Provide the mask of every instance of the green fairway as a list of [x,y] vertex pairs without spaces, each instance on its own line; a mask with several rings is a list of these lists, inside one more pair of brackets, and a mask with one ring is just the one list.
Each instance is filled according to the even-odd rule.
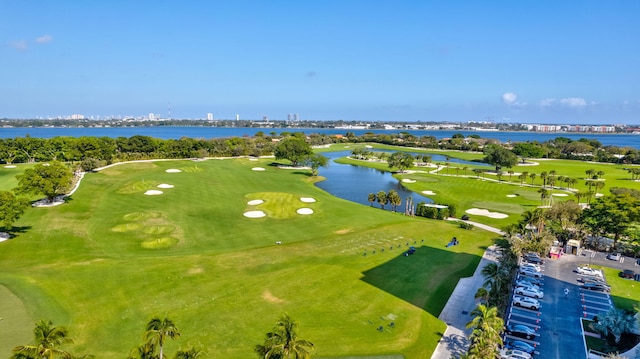
[[[429,358],[446,326],[436,319],[460,277],[471,276],[485,248],[492,243],[493,235],[480,230],[466,231],[451,223],[410,217],[338,199],[316,188],[307,171],[278,169],[268,160],[229,159],[203,161],[168,161],[124,164],[86,175],[80,187],[64,205],[48,208],[30,208],[16,224],[15,237],[0,244],[0,260],[3,264],[0,281],[16,298],[2,303],[20,318],[2,322],[1,330],[21,330],[17,337],[0,341],[0,352],[8,357],[11,347],[29,342],[32,325],[42,317],[68,327],[75,343],[70,350],[75,353],[90,353],[102,358],[123,358],[142,341],[141,335],[148,320],[155,316],[171,318],[182,332],[181,340],[168,342],[166,353],[192,345],[205,350],[205,357],[228,358],[254,358],[253,349],[284,311],[289,313],[300,325],[299,336],[316,344],[315,357],[403,354],[406,358]],[[264,211],[265,218],[247,218],[243,213],[256,210]],[[459,246],[445,247],[453,235],[461,241]],[[408,258],[401,254],[411,245],[418,251]],[[314,212],[304,216],[295,212],[302,207]],[[163,192],[156,195],[144,195],[150,190]],[[161,183],[174,186],[161,189]]]

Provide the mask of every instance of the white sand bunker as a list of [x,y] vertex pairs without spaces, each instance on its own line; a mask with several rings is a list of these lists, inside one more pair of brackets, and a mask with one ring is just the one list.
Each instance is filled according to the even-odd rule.
[[472,208],[465,211],[466,213],[474,215],[478,215],[485,216],[490,218],[499,219],[503,219],[508,217],[508,215],[502,213],[496,212],[491,212],[485,209]]
[[14,165],[5,165],[4,168],[16,168],[16,166]]
[[309,208],[301,208],[296,211],[299,214],[304,215],[308,215],[313,213],[313,210]]
[[265,171],[265,168],[259,167],[253,167],[252,170],[255,171]]
[[247,206],[248,205],[254,206],[257,205],[264,203],[264,200],[258,199],[254,200],[252,200],[247,202]]
[[595,197],[602,197],[605,195],[602,193],[597,193],[596,192]]
[[506,197],[510,198],[514,198],[518,196],[514,194],[508,194],[510,195],[506,195]]
[[365,148],[374,148],[370,145],[365,145]]
[[435,195],[436,193],[430,190],[426,190],[421,192],[424,194],[427,195]]
[[164,172],[171,173],[176,173],[183,172],[179,169],[168,169]]
[[245,215],[243,216],[250,218],[259,218],[264,217],[267,215],[262,211],[248,211],[242,214]]
[[552,196],[563,197],[567,197],[568,195],[569,194],[561,193],[553,193]]
[[170,188],[174,188],[174,185],[166,184],[163,184],[165,183],[159,185],[156,187],[166,189]]
[[146,195],[159,195],[163,194],[163,192],[158,190],[149,190],[144,193]]
[[313,198],[309,197],[302,197],[301,196],[300,201],[307,203],[313,203],[317,201]]
[[402,182],[407,183],[415,183],[416,181],[417,180],[407,179],[402,179]]
[[250,161],[257,161],[260,159],[256,158],[249,158]]
[[10,237],[9,233],[4,232],[0,232],[0,242],[2,242],[8,240]]

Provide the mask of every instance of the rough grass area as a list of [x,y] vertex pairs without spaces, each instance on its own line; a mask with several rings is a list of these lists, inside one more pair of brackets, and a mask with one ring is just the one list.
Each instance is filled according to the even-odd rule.
[[[0,244],[0,283],[14,293],[27,316],[19,323],[3,321],[0,327],[9,331],[28,329],[28,335],[0,341],[0,352],[8,356],[11,347],[29,342],[33,324],[42,317],[68,327],[74,340],[73,353],[91,353],[100,358],[123,358],[140,343],[144,326],[152,316],[170,317],[183,333],[180,340],[167,342],[165,352],[172,356],[176,349],[196,345],[205,351],[205,357],[254,358],[253,350],[284,311],[290,314],[300,325],[299,337],[312,341],[317,347],[314,357],[402,355],[406,358],[429,358],[446,326],[436,319],[459,278],[472,274],[484,249],[494,241],[491,232],[463,230],[451,223],[409,217],[338,199],[316,188],[305,171],[280,170],[270,164],[272,160],[227,159],[200,162],[174,161],[119,165],[100,172],[87,174],[81,186],[65,205],[46,209],[30,208],[16,224],[15,238]],[[256,220],[243,217],[250,199],[265,199],[260,209],[274,214]],[[143,196],[148,184],[169,183],[176,186],[159,196]],[[314,209],[313,215],[287,214],[302,206]],[[408,258],[401,254],[411,244],[419,250]],[[461,244],[447,249],[446,244],[455,235]],[[315,203],[302,203],[299,197],[314,197]],[[165,173],[169,168],[183,169],[180,173]],[[257,166],[268,168],[262,172],[250,171]]]

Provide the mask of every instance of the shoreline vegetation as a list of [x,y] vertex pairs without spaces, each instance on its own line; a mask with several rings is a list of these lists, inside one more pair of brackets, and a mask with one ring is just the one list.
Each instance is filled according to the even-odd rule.
[[[146,136],[113,139],[92,137],[41,139],[26,138],[0,142],[0,156],[14,156],[6,163],[26,163],[12,168],[0,168],[0,189],[10,189],[15,181],[9,177],[37,163],[66,158],[90,172],[63,206],[27,211],[16,223],[15,238],[2,244],[0,259],[6,268],[0,275],[0,284],[18,297],[32,323],[43,317],[69,327],[75,342],[74,351],[115,359],[135,347],[140,325],[154,317],[168,315],[181,324],[182,335],[206,347],[206,351],[229,358],[252,358],[254,346],[263,338],[263,330],[281,313],[290,313],[304,328],[303,336],[313,341],[318,357],[402,353],[407,359],[429,357],[446,325],[437,319],[459,279],[473,274],[485,249],[496,241],[495,233],[462,228],[452,222],[417,218],[341,200],[315,187],[308,170],[286,171],[273,164],[289,161],[271,157],[280,143],[278,135],[246,138],[159,140]],[[522,212],[569,199],[552,193],[590,190],[592,196],[619,186],[639,190],[640,186],[622,160],[634,157],[616,157],[616,163],[595,163],[570,159],[536,158],[537,165],[518,168],[517,174],[508,167],[491,172],[449,161],[456,156],[469,160],[484,158],[482,139],[462,137],[441,140],[406,136],[307,136],[294,133],[290,136],[318,146],[317,152],[361,149],[360,156],[381,149],[412,152],[426,143],[438,148],[420,148],[421,163],[429,163],[433,149],[445,157],[433,173],[409,171],[422,168],[414,165],[393,174],[402,184],[417,193],[426,193],[450,201],[463,211],[472,208],[517,214],[504,219],[469,213],[472,220],[494,226],[515,223]],[[521,148],[527,161],[544,148],[584,149],[588,145],[603,156],[612,150],[589,141],[560,141]],[[5,350],[30,339],[0,336],[0,349]],[[395,170],[383,162],[357,161],[388,171]],[[0,334],[24,323],[3,321]],[[261,211],[259,218],[247,218],[243,213]],[[177,344],[167,342],[167,350],[178,351]],[[411,256],[401,255],[410,247],[417,248]],[[455,246],[449,246],[451,236],[460,240]],[[578,178],[573,185],[559,178]],[[464,151],[465,146],[477,146],[475,151]],[[230,158],[223,162],[210,157]]]

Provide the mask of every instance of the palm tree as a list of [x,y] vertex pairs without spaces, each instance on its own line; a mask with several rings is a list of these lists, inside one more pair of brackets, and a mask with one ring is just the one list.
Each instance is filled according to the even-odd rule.
[[511,182],[513,174],[516,173],[512,170],[508,170],[509,178],[509,182]]
[[545,205],[544,204],[544,200],[548,198],[549,198],[549,191],[547,189],[543,188],[542,188],[537,192],[541,194],[541,206]]
[[535,178],[536,178],[536,174],[534,173],[532,173],[528,176],[530,177],[532,182],[531,181],[532,186]]
[[368,196],[368,201],[370,202],[370,206],[373,207],[373,203],[376,201],[376,194],[372,193],[371,192]]
[[399,194],[394,190],[390,190],[388,194],[387,195],[388,200],[392,207],[392,211],[396,211],[397,206],[401,205],[402,200]]
[[190,348],[186,350],[180,350],[176,353],[174,358],[177,359],[195,359],[199,358],[202,353],[202,352],[194,348]]
[[471,312],[472,320],[466,324],[466,329],[474,328],[470,336],[471,344],[469,354],[477,354],[478,357],[489,358],[493,358],[497,357],[499,348],[502,344],[502,340],[500,335],[505,322],[498,316],[498,311],[496,307],[488,307],[483,304],[480,304]]
[[605,336],[612,335],[616,344],[619,344],[622,334],[630,332],[634,327],[634,323],[635,319],[632,315],[621,309],[613,308],[608,311],[598,316],[598,321],[591,324],[592,328]]
[[34,333],[35,345],[21,345],[13,348],[13,357],[17,358],[40,359],[50,359],[59,357],[66,358],[73,358],[71,354],[59,348],[62,344],[72,343],[71,339],[67,337],[68,333],[66,327],[54,326],[52,321],[41,320],[35,325]]
[[388,202],[388,200],[386,192],[382,191],[379,191],[376,195],[377,202],[380,204],[382,210],[384,207]]
[[465,177],[467,174],[468,168],[469,167],[465,166],[461,169],[463,170]]
[[171,320],[167,318],[162,319],[157,318],[153,318],[147,325],[145,335],[148,342],[153,345],[158,345],[159,349],[159,359],[164,359],[163,350],[164,341],[168,338],[176,340],[180,335],[179,331],[175,325]]
[[546,182],[548,177],[548,173],[546,171],[542,171],[544,172],[541,172],[540,177],[542,179],[543,183],[543,188],[546,187]]
[[310,352],[314,347],[313,343],[298,338],[297,333],[297,324],[291,319],[287,313],[284,313],[280,320],[275,325],[272,332],[267,333],[265,340],[263,345],[257,345],[254,350],[261,358],[268,359],[287,359],[291,356],[295,359],[306,359],[310,358]]
[[132,349],[131,355],[127,359],[158,359],[158,357],[155,353],[155,345],[149,342],[144,343],[133,350]]

